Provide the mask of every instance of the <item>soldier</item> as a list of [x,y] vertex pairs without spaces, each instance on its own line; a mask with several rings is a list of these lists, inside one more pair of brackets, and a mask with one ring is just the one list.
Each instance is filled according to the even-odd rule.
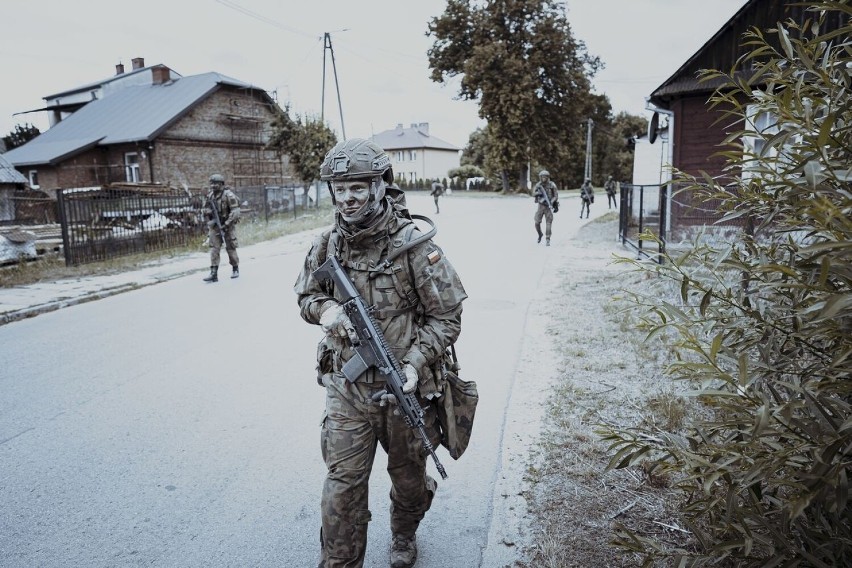
[[580,189],[581,203],[581,207],[580,218],[583,218],[583,211],[586,210],[586,218],[588,218],[590,211],[590,204],[594,202],[594,192],[589,178],[586,178]]
[[[218,282],[218,268],[220,261],[220,252],[222,245],[222,234],[224,234],[224,243],[232,269],[231,278],[239,278],[239,258],[237,252],[238,243],[236,233],[236,225],[240,218],[240,211],[239,200],[230,188],[225,187],[223,175],[217,174],[212,174],[209,179],[211,188],[204,206],[205,217],[208,225],[208,240],[210,248],[210,275],[203,279],[206,282]],[[216,221],[217,216],[222,229]]]
[[[541,229],[541,222],[543,217],[546,221],[546,246],[550,246],[552,221],[554,212],[558,211],[558,194],[556,184],[550,180],[550,173],[546,170],[541,170],[539,174],[540,181],[534,187],[533,194],[535,203],[538,204],[534,217],[534,222],[538,237],[537,243],[540,243],[543,235]],[[550,207],[545,199],[543,192],[545,191],[550,201]]]
[[445,190],[443,184],[441,184],[439,180],[435,180],[432,184],[432,187],[430,195],[434,196],[434,201],[436,209],[436,214],[439,214],[439,197],[443,195]]
[[374,142],[362,139],[351,139],[336,145],[325,157],[319,174],[327,183],[336,212],[334,225],[315,239],[294,287],[303,320],[320,326],[325,333],[318,350],[318,376],[326,391],[326,407],[321,430],[321,451],[328,470],[322,492],[321,568],[361,567],[364,561],[369,519],[368,486],[377,443],[387,452],[392,489],[390,493],[392,541],[389,564],[394,568],[413,567],[417,556],[415,532],[431,504],[438,483],[427,474],[423,443],[395,410],[394,395],[381,395],[385,379],[371,368],[350,383],[340,371],[353,354],[350,339],[353,330],[332,286],[317,281],[312,274],[331,254],[337,257],[362,297],[374,305],[374,316],[406,378],[404,393],[416,392],[425,412],[424,421],[432,445],[440,443],[435,400],[443,388],[442,360],[448,346],[454,343],[461,330],[462,302],[467,296],[456,272],[440,248],[416,228],[406,208],[404,193],[393,184],[393,173],[388,155]]
[[604,187],[608,198],[608,209],[610,209],[614,206],[617,210],[616,189],[616,183],[611,175],[610,175],[605,183]]

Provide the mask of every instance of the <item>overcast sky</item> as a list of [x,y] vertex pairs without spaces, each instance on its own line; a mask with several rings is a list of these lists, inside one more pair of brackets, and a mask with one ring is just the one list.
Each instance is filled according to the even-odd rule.
[[[329,31],[336,65],[346,137],[366,137],[401,124],[429,122],[431,134],[462,148],[473,130],[482,125],[475,103],[456,100],[457,84],[442,86],[429,80],[427,51],[432,41],[425,35],[428,21],[443,12],[446,0],[147,0],[143,2],[120,0],[41,0],[3,0],[0,10],[4,24],[0,33],[0,136],[6,135],[16,123],[31,122],[43,130],[48,127],[45,113],[12,115],[44,105],[42,97],[114,75],[118,62],[130,71],[132,58],[143,57],[146,65],[165,64],[184,76],[215,71],[265,89],[298,112],[319,116],[323,107],[323,59],[326,63],[324,117],[341,136],[340,117],[330,52],[323,47],[323,34]],[[647,116],[644,99],[698,50],[747,0],[567,0],[568,17],[576,37],[585,42],[591,54],[599,56],[607,66],[594,80],[596,92],[608,94],[614,110]]]

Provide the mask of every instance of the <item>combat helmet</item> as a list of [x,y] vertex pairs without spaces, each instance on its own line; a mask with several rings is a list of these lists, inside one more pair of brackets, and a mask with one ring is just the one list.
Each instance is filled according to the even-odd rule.
[[539,177],[543,177],[545,176],[550,177],[549,171],[544,169],[539,172]]
[[220,174],[212,174],[209,179],[210,184],[216,183],[220,183],[224,185],[225,181],[224,177]]
[[370,181],[370,211],[384,198],[386,185],[392,183],[394,177],[391,162],[387,153],[373,141],[360,138],[353,138],[336,144],[326,155],[320,169],[320,179],[327,182],[328,187],[333,203],[335,199],[332,186],[332,181],[361,179]]

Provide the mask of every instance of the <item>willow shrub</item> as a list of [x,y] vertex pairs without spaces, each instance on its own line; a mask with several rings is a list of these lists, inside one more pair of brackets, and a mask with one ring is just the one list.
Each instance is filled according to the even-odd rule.
[[[705,71],[706,78],[723,78],[727,85],[714,94],[710,103],[743,128],[726,140],[727,180],[678,176],[692,194],[719,204],[726,223],[738,219],[743,230],[734,243],[697,239],[685,252],[669,254],[660,266],[639,266],[641,270],[655,271],[671,292],[634,293],[630,296],[649,341],[666,341],[677,352],[667,369],[675,379],[687,380],[700,408],[685,431],[671,434],[648,426],[604,432],[612,453],[611,469],[638,466],[670,475],[682,492],[679,515],[692,537],[689,545],[673,545],[663,537],[616,528],[615,545],[644,555],[647,566],[664,559],[676,566],[852,566],[849,485],[852,439],[850,355],[852,351],[852,231],[850,190],[852,177],[852,87],[852,52],[849,1],[812,3],[811,20],[802,26],[790,21],[768,30],[751,30],[742,37],[750,53],[737,64],[751,75]],[[840,12],[846,25],[830,34],[821,31],[826,12]],[[773,118],[764,132],[753,132],[749,126],[756,110]]]

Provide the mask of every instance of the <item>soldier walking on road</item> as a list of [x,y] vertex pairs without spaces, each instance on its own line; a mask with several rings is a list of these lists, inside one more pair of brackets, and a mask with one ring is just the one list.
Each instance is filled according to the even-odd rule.
[[594,192],[589,178],[586,178],[580,189],[581,203],[581,207],[580,218],[583,218],[583,211],[585,210],[586,214],[586,218],[588,218],[590,211],[590,204],[594,203]]
[[546,246],[550,246],[552,221],[553,221],[553,213],[558,211],[558,194],[556,184],[550,180],[550,173],[546,170],[541,170],[539,174],[540,181],[534,186],[533,193],[534,200],[537,205],[536,211],[534,217],[534,223],[538,238],[537,242],[540,243],[543,235],[541,228],[541,223],[543,217],[546,221],[546,227],[545,231],[546,241]]
[[391,489],[390,525],[392,532],[390,559],[391,568],[409,568],[417,561],[416,530],[429,508],[437,488],[436,480],[426,474],[426,454],[416,433],[394,409],[396,399],[387,393],[384,376],[371,367],[350,383],[341,370],[353,356],[352,337],[358,337],[340,302],[342,297],[330,282],[320,282],[312,275],[332,254],[338,259],[361,296],[373,303],[373,314],[399,364],[406,381],[402,389],[405,394],[416,392],[424,413],[425,431],[433,445],[440,443],[436,398],[446,385],[442,365],[447,348],[455,342],[461,330],[462,302],[467,296],[456,272],[440,248],[416,228],[405,206],[405,194],[394,185],[390,157],[375,142],[352,138],[335,146],[321,164],[321,180],[327,182],[336,211],[334,225],[315,239],[294,287],[303,320],[320,326],[325,333],[318,350],[318,376],[326,391],[326,408],[321,431],[321,451],[328,470],[323,488],[320,568],[363,567],[367,542],[367,527],[371,517],[368,500],[369,479],[378,443],[387,452]]
[[208,240],[210,248],[210,274],[203,281],[208,282],[218,282],[218,270],[221,248],[224,243],[232,268],[231,278],[239,278],[239,259],[237,251],[238,245],[236,233],[236,225],[240,218],[240,211],[239,200],[230,188],[225,187],[224,177],[219,174],[212,174],[209,179],[211,187],[204,206],[204,211],[208,227]]
[[439,199],[444,193],[444,186],[436,179],[432,184],[430,195],[434,196],[434,201],[436,210],[436,214],[439,214]]
[[611,175],[610,175],[605,183],[604,188],[606,192],[608,199],[608,209],[612,209],[614,206],[617,210],[616,189],[616,183]]

